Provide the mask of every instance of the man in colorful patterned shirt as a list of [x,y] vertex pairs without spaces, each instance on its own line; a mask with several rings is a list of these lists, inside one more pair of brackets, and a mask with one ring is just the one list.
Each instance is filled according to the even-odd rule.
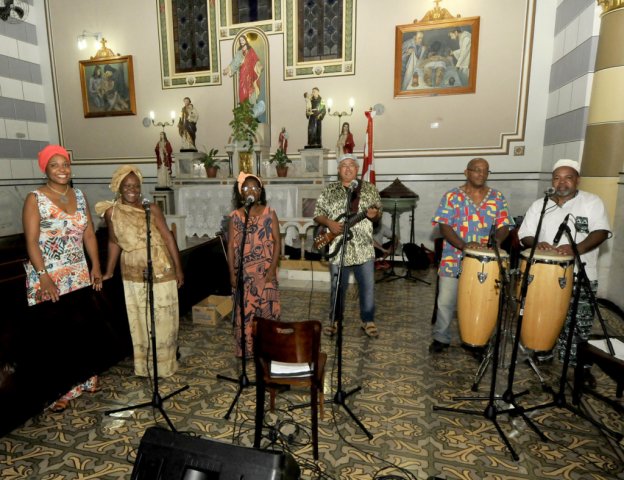
[[440,353],[450,346],[451,339],[450,326],[456,309],[459,272],[463,250],[467,248],[476,249],[486,249],[492,225],[496,228],[495,239],[499,246],[509,234],[509,227],[513,225],[513,221],[510,217],[507,201],[501,193],[487,186],[487,180],[489,173],[489,163],[484,158],[474,158],[468,164],[464,174],[467,180],[464,185],[452,189],[444,194],[432,220],[433,226],[438,225],[444,239],[443,248],[438,274],[439,293],[437,299],[437,314],[432,333],[433,341],[428,349],[432,353]]
[[[314,221],[326,227],[334,235],[339,235],[330,245],[330,254],[335,253],[342,243],[343,220],[337,220],[340,215],[345,213],[348,192],[352,185],[357,185],[353,190],[350,212],[361,214],[362,220],[350,226],[351,239],[347,241],[342,273],[340,294],[336,305],[335,320],[342,320],[344,310],[344,299],[347,291],[349,274],[352,270],[359,285],[360,314],[364,333],[375,338],[378,334],[374,321],[375,306],[374,299],[374,268],[373,225],[381,216],[381,200],[375,185],[362,180],[356,180],[359,165],[355,154],[345,154],[338,159],[338,181],[328,184],[322,192],[317,202],[314,214]],[[341,252],[330,258],[331,290],[332,290],[330,308],[334,305]],[[324,330],[329,334],[335,333],[336,326],[332,323]]]

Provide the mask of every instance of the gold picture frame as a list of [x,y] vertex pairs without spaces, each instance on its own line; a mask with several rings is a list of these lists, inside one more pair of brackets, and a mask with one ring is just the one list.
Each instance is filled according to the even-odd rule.
[[456,18],[400,25],[396,27],[394,93],[395,98],[400,97],[427,96],[474,93],[476,89],[480,16],[467,18]]
[[114,56],[85,60],[79,62],[84,118],[132,115],[136,115],[136,105],[133,70],[133,63],[131,54],[124,56]]

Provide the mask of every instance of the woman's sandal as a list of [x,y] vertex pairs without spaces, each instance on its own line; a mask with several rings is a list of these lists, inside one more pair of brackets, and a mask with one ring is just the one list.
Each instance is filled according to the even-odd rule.
[[68,407],[68,403],[72,399],[66,395],[53,402],[50,406],[49,409],[53,412],[57,413],[62,412]]
[[379,335],[376,325],[372,322],[365,322],[362,326],[362,328],[367,336],[373,338],[377,338]]
[[94,377],[90,377],[87,381],[82,384],[82,390],[86,392],[93,393],[100,391],[99,378],[98,376],[92,376]]

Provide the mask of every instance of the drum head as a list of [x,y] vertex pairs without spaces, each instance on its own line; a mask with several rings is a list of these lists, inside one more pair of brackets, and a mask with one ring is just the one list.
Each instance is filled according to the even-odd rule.
[[[541,251],[535,250],[534,255],[534,260],[551,263],[560,263],[569,262],[573,260],[575,256],[560,254],[555,251]],[[521,252],[521,257],[527,260],[530,254],[530,249],[526,249]]]
[[[496,259],[496,255],[494,250],[479,249],[469,248],[465,248],[463,251],[463,257],[469,257],[486,260],[491,260]],[[504,251],[500,251],[500,257],[504,259],[508,258],[509,255]]]

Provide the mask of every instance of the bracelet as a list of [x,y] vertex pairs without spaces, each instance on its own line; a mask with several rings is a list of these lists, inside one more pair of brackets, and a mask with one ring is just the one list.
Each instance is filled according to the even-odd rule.
[[43,275],[48,273],[46,269],[44,268],[38,271],[36,271],[37,276],[40,277]]

